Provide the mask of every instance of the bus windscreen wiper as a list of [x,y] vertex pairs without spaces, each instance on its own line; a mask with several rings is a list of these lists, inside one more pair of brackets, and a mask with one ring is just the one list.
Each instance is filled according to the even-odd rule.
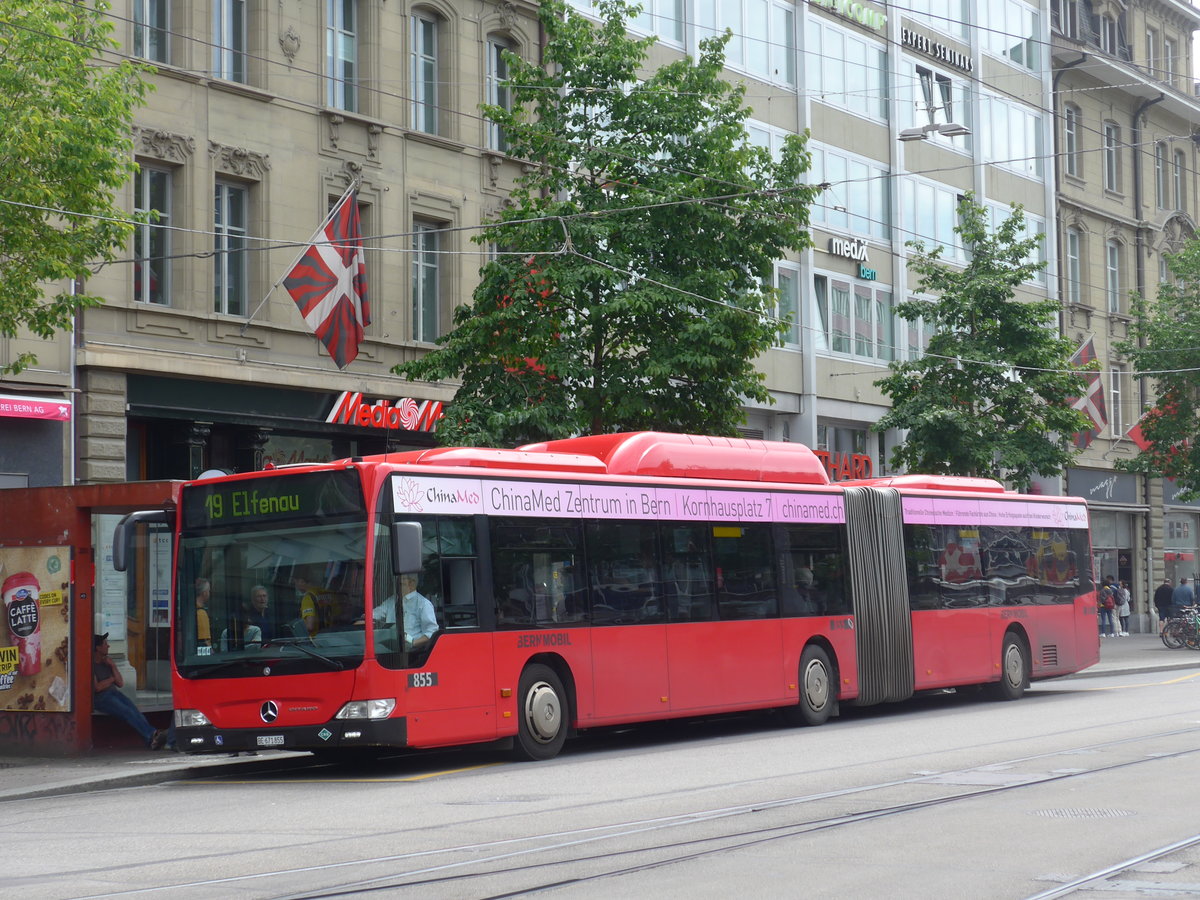
[[342,671],[345,667],[342,662],[323,655],[303,642],[310,639],[297,637],[289,638],[277,638],[263,644],[264,648],[270,645],[276,645],[288,647],[293,647],[302,651],[308,655],[323,662],[333,670]]

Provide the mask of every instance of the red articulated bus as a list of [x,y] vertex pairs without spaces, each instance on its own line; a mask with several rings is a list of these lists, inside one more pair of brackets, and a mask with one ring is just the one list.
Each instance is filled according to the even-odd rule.
[[508,449],[439,448],[242,474],[187,483],[177,512],[139,512],[123,521],[116,541],[119,566],[135,523],[157,521],[174,527],[173,682],[177,745],[189,753],[271,748],[336,752],[357,748],[434,747],[509,740],[521,758],[550,759],[576,729],[773,707],[798,724],[820,725],[844,703],[899,701],[927,689],[984,685],[1001,698],[1018,699],[1031,681],[1075,672],[1099,661],[1099,645],[1086,504],[1080,499],[1021,495],[985,479],[909,476],[830,484],[819,458],[799,444],[645,432],[584,437]]

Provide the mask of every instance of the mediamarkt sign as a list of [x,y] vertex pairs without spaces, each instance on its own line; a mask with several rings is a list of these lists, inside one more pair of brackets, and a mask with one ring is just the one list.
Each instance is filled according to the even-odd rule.
[[436,431],[436,423],[443,415],[443,402],[427,400],[419,402],[411,398],[400,398],[393,402],[385,399],[370,403],[364,402],[361,392],[343,391],[326,419],[327,423],[344,424],[383,429],[431,432]]

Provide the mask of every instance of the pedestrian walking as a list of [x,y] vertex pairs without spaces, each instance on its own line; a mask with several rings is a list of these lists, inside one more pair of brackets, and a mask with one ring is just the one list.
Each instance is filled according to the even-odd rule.
[[1171,579],[1165,577],[1162,583],[1155,591],[1153,598],[1154,605],[1159,619],[1159,631],[1161,636],[1165,622],[1171,615],[1173,587]]

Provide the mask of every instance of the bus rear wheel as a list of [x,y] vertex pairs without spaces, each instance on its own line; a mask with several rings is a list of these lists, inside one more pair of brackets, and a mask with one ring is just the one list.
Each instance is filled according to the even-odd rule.
[[521,677],[519,687],[520,704],[517,736],[513,754],[520,760],[547,760],[557,755],[566,741],[569,719],[569,706],[561,681],[555,672],[547,666],[536,664],[526,668]]
[[1016,700],[1022,697],[1028,685],[1028,667],[1024,642],[1017,636],[1010,633],[1005,635],[1001,655],[1001,676],[999,682],[989,685],[994,698],[1004,700]]
[[809,646],[803,652],[799,668],[799,701],[797,705],[785,708],[784,713],[789,724],[800,726],[817,726],[826,722],[832,713],[836,702],[836,682],[831,663],[825,650],[818,646]]

